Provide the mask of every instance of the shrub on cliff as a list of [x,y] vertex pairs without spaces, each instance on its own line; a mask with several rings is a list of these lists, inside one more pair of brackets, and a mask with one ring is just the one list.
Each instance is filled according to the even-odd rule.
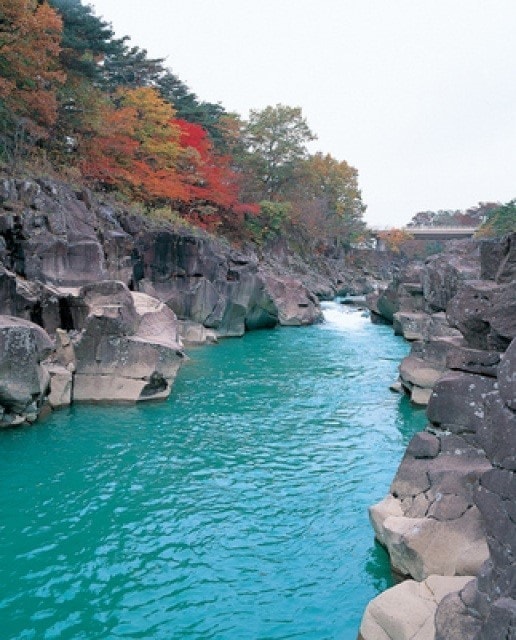
[[499,206],[490,212],[481,227],[477,235],[484,237],[491,237],[504,235],[516,231],[516,198],[507,203]]

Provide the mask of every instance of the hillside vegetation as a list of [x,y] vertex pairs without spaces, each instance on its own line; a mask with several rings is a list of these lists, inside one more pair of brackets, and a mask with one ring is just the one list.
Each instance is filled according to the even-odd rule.
[[261,243],[278,234],[299,235],[313,250],[324,251],[336,245],[345,246],[362,238],[366,230],[362,217],[364,211],[356,169],[326,153],[308,154],[307,144],[315,138],[299,108],[279,104],[251,112],[248,121],[226,111],[222,105],[201,101],[161,60],[150,58],[145,50],[131,44],[128,37],[116,38],[111,26],[79,0],[0,0],[0,159],[11,172],[26,167],[54,170],[67,178],[113,194],[150,215],[189,222],[241,242],[249,240]]

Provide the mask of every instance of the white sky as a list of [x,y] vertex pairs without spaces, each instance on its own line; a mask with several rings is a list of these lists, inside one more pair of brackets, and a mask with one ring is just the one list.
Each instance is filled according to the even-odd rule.
[[248,111],[279,103],[299,107],[318,138],[310,151],[323,151],[358,168],[368,224],[379,227],[401,226],[420,210],[463,209],[482,201],[508,201],[516,196],[516,0],[89,0],[97,14],[112,24],[117,35],[131,35],[132,43],[148,50],[150,56],[165,57],[167,66],[203,100],[219,103],[247,118]]

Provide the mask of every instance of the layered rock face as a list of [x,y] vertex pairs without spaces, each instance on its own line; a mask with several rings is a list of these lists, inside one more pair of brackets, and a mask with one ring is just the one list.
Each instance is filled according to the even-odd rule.
[[[413,392],[416,387],[428,388],[427,429],[413,437],[391,486],[389,496],[371,508],[370,514],[376,537],[388,549],[393,567],[398,573],[424,582],[436,576],[463,576],[465,583],[438,600],[431,615],[406,637],[433,640],[490,640],[516,637],[515,547],[516,543],[516,351],[516,284],[514,280],[516,233],[502,241],[480,244],[472,243],[472,252],[463,251],[460,256],[469,256],[464,269],[459,269],[461,262],[456,259],[447,267],[445,254],[428,262],[420,273],[424,313],[431,318],[445,306],[447,324],[459,334],[433,336],[431,332],[413,344],[411,355],[400,365],[402,383]],[[368,606],[361,631],[364,640],[390,638],[389,629],[402,618],[405,598],[413,598],[414,587],[394,587],[392,597],[384,594]],[[451,284],[433,272],[437,264],[439,273],[454,273]],[[400,611],[377,612],[395,603],[400,603]]]
[[470,241],[453,243],[448,251],[430,258],[423,264],[414,265],[400,272],[386,290],[370,296],[368,301],[373,321],[385,321],[393,324],[395,332],[412,342],[411,354],[400,364],[400,383],[415,404],[427,405],[436,381],[448,370],[462,370],[494,376],[500,353],[506,349],[514,333],[516,320],[515,291],[516,284],[512,277],[516,239],[514,234],[502,241]]
[[23,181],[6,178],[0,181],[0,312],[20,316],[40,324],[51,332],[63,325],[63,308],[59,309],[59,290],[109,279],[122,281],[131,289],[152,295],[170,307],[182,321],[196,322],[222,336],[240,336],[247,330],[274,326],[278,324],[301,325],[317,322],[320,318],[318,299],[299,280],[261,268],[255,254],[238,252],[211,237],[185,230],[179,231],[97,201],[88,190],[74,192],[66,185],[50,180]]
[[99,201],[88,190],[73,191],[68,185],[51,180],[18,180],[7,178],[0,180],[0,309],[2,346],[2,389],[0,393],[0,426],[34,421],[45,405],[55,408],[81,401],[137,401],[167,397],[184,355],[182,333],[187,344],[215,342],[219,336],[239,336],[248,330],[278,325],[306,325],[320,320],[319,300],[297,279],[277,275],[263,267],[252,252],[240,253],[199,232],[177,231]]
[[474,582],[458,593],[447,596],[439,606],[436,616],[436,640],[480,639],[516,638],[516,404],[516,339],[513,339],[510,346],[502,356],[498,371],[497,383],[492,391],[485,396],[482,409],[483,415],[475,430],[475,440],[485,453],[493,467],[480,476],[475,495],[475,503],[481,514],[489,550],[489,560],[482,568]]
[[137,230],[133,227],[136,246],[135,278],[134,284],[137,288],[158,298],[167,304],[181,320],[191,320],[216,331],[219,336],[241,336],[248,330],[273,327],[279,324],[299,326],[319,321],[321,317],[318,301],[300,282],[291,278],[278,276],[260,267],[257,257],[252,254],[245,254],[223,247],[212,239],[195,237],[162,230],[155,231]]

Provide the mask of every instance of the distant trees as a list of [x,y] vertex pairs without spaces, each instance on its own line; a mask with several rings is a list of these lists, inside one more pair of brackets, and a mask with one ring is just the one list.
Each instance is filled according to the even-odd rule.
[[300,218],[310,230],[311,233],[316,233],[319,226],[319,234],[326,229],[328,243],[332,238],[339,239],[345,245],[358,241],[365,234],[365,223],[362,218],[365,208],[358,185],[358,172],[345,161],[340,162],[328,154],[317,153],[306,158],[297,168],[295,178],[290,187],[292,200],[296,202]]
[[481,202],[476,206],[471,207],[465,210],[449,210],[427,211],[418,212],[413,217],[406,227],[428,226],[426,227],[460,226],[473,227],[480,226],[484,220],[490,213],[490,212],[498,207],[500,203],[486,202]]
[[477,236],[494,236],[516,231],[516,198],[505,204],[490,202],[481,202],[477,205],[464,210],[452,210],[426,211],[417,213],[411,220],[407,226],[408,229],[419,226],[439,227],[446,226],[456,226],[479,227]]
[[279,105],[269,106],[262,110],[251,110],[248,121],[244,125],[242,131],[245,154],[242,159],[248,178],[248,189],[256,199],[277,200],[285,197],[287,186],[292,179],[299,162],[308,156],[307,144],[316,138],[303,117],[301,108]]
[[[365,234],[365,224],[362,217],[365,210],[358,185],[358,171],[345,162],[340,162],[328,154],[309,154],[308,144],[316,138],[303,116],[301,108],[278,104],[259,111],[250,111],[249,121],[240,123],[241,136],[240,145],[236,152],[243,178],[243,192],[246,197],[261,202],[261,213],[262,227],[267,233],[290,234],[295,230],[304,233],[308,243],[319,250],[336,245],[347,246]],[[256,229],[256,221],[252,226]]]
[[386,248],[396,254],[402,253],[404,248],[413,238],[407,230],[395,228],[378,232],[378,237],[384,244]]
[[516,232],[516,198],[507,203],[498,205],[497,207],[489,211],[483,224],[478,233],[479,236],[498,236],[512,232]]

